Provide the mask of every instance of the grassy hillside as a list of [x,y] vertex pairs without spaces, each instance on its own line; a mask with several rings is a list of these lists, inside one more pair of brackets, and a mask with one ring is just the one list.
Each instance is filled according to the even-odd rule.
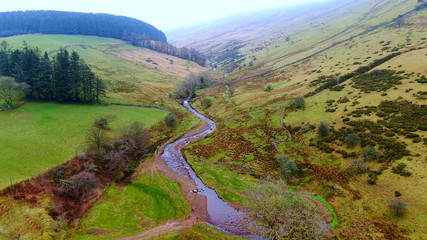
[[5,187],[11,183],[15,183],[19,181],[41,173],[72,158],[75,154],[82,152],[86,149],[85,138],[86,129],[91,126],[96,118],[105,117],[109,120],[111,130],[110,135],[114,136],[120,133],[120,129],[131,124],[135,121],[142,121],[147,127],[151,127],[164,119],[168,112],[155,109],[145,109],[117,106],[79,105],[56,104],[50,103],[26,103],[18,109],[0,112],[0,143],[3,147],[2,153],[0,157],[0,162],[3,167],[2,173],[0,176],[0,189]]
[[[49,215],[49,211],[55,207],[49,197],[41,194],[33,196],[37,199],[37,204],[31,204],[6,197],[0,199],[0,238],[20,237],[26,239],[76,238],[81,239],[96,238],[93,232],[100,233],[99,238],[114,238],[138,233],[158,225],[169,219],[179,218],[188,214],[190,209],[177,184],[159,173],[154,176],[138,171],[134,181],[128,185],[113,185],[82,221],[78,227],[71,226]],[[119,106],[83,105],[27,102],[16,109],[0,112],[0,144],[3,148],[0,162],[4,168],[0,177],[0,188],[40,174],[72,158],[77,154],[86,150],[85,135],[86,129],[91,126],[96,118],[105,117],[109,120],[109,134],[112,138],[120,134],[122,129],[136,121],[141,121],[148,128],[158,124],[169,112],[161,110]],[[20,48],[24,41],[30,46],[36,46],[52,55],[61,48],[77,51],[95,73],[106,81],[108,89],[106,101],[125,103],[160,105],[172,110],[183,120],[179,126],[171,129],[162,124],[154,127],[152,140],[162,142],[172,135],[179,134],[197,124],[196,118],[191,116],[172,99],[167,96],[191,73],[195,74],[206,70],[193,63],[178,58],[131,46],[121,41],[96,37],[56,35],[27,35],[0,39],[8,42],[11,48]],[[134,208],[136,202],[143,202],[138,209]],[[175,77],[175,71],[181,73]]]
[[[313,199],[328,222],[340,222],[332,229],[337,239],[423,239],[427,237],[426,172],[427,145],[426,110],[427,86],[425,82],[427,53],[427,10],[423,9],[355,38],[349,38],[375,26],[389,21],[415,8],[417,1],[361,0],[329,5],[296,18],[292,15],[285,16],[276,11],[259,16],[253,22],[250,17],[236,25],[229,24],[229,28],[219,25],[197,33],[196,38],[188,31],[189,43],[210,52],[223,71],[232,73],[216,82],[227,82],[267,71],[309,56],[344,39],[348,40],[307,59],[277,71],[231,85],[214,87],[198,91],[194,106],[217,123],[217,130],[206,138],[185,147],[184,155],[206,185],[216,190],[221,198],[243,207],[247,204],[245,192],[250,185],[265,177],[283,178],[276,158],[277,154],[286,154],[296,162],[300,172],[287,183],[313,193]],[[22,222],[30,222],[29,236],[33,236],[45,227],[51,229],[61,229],[59,233],[47,232],[57,237],[74,237],[78,239],[116,238],[137,233],[160,225],[166,221],[187,215],[190,210],[181,193],[177,184],[161,174],[146,161],[131,183],[125,186],[114,184],[73,230],[54,225],[48,215],[35,205],[30,212],[26,204],[22,205],[10,199],[0,199],[0,208],[6,217],[0,224],[0,232],[10,233],[23,227]],[[67,48],[78,51],[91,67],[108,82],[109,97],[115,101],[132,101],[171,106],[179,109],[167,95],[187,74],[204,70],[190,63],[136,48],[113,40],[93,38],[86,44],[78,44],[77,40],[67,40]],[[147,118],[142,112],[140,117],[122,107],[111,113],[104,111],[113,107],[67,106],[55,104],[26,104],[19,109],[9,112],[0,112],[6,121],[0,123],[11,127],[0,129],[0,136],[5,136],[18,127],[11,122],[22,122],[25,128],[17,129],[13,137],[1,139],[13,153],[22,152],[44,162],[46,158],[38,148],[45,149],[59,141],[68,145],[58,150],[73,155],[84,139],[72,138],[62,130],[43,125],[50,121],[69,123],[66,130],[71,132],[91,124],[93,119],[102,115],[112,116],[113,135],[122,121]],[[229,239],[202,223],[192,228],[161,235],[155,239]],[[362,159],[364,150],[368,145],[379,151],[377,158],[364,160],[367,167],[364,173],[357,173],[350,167],[354,159]],[[408,204],[406,213],[401,217],[394,216],[389,210],[388,205],[391,199],[400,199]],[[180,134],[198,121],[193,118],[176,128],[174,134]],[[320,122],[326,122],[330,128],[329,134],[323,137],[316,134]],[[305,96],[305,106],[300,109],[293,106],[294,97]],[[346,139],[352,133],[361,138],[353,147]],[[42,133],[24,135],[34,123]],[[5,230],[17,212],[20,222]],[[77,114],[65,112],[74,108],[85,117],[76,121]],[[162,111],[154,113],[153,124],[165,115]],[[46,133],[55,141],[43,143],[41,135]],[[206,109],[202,101],[207,98],[212,101],[212,106]],[[16,162],[22,161],[18,167],[28,164],[18,156]],[[64,36],[45,36],[53,41]],[[261,20],[266,16],[276,16],[267,22]],[[19,142],[27,142],[25,149],[20,147]],[[325,199],[328,204],[321,203],[314,199]],[[331,212],[337,213],[338,221],[334,217]],[[53,47],[48,50],[53,53],[57,48]],[[32,34],[28,39],[40,37]]]
[[[156,171],[151,174],[147,173],[138,177],[138,179],[125,186],[115,185],[109,188],[101,200],[86,214],[85,218],[81,221],[74,237],[71,239],[116,239],[119,237],[130,236],[147,230],[157,226],[169,219],[176,219],[184,216],[190,213],[191,209],[180,190],[178,184]],[[100,234],[93,234],[96,232]]]
[[[5,38],[0,38],[0,41],[7,41],[12,48],[20,48],[24,41],[30,46],[36,46],[42,51],[46,51],[51,55],[61,48],[65,48],[70,51],[74,50],[81,56],[96,74],[106,81],[109,97],[132,100],[150,104],[167,105],[172,103],[167,98],[168,94],[174,91],[179,84],[192,73],[196,74],[207,70],[194,63],[175,57],[132,46],[120,40],[88,36],[62,35],[28,35]],[[156,65],[146,62],[149,58],[156,59]],[[175,76],[175,72],[181,72]]]
[[[166,220],[181,218],[188,214],[191,210],[177,183],[164,176],[159,172],[144,167],[140,169],[144,174],[137,173],[132,182],[128,184],[114,184],[107,190],[99,201],[89,210],[81,221],[75,223],[75,228],[65,227],[60,220],[54,221],[43,207],[49,204],[49,199],[42,199],[43,204],[31,205],[5,198],[0,199],[0,209],[6,211],[1,213],[0,224],[0,232],[3,232],[5,237],[13,238],[19,235],[23,239],[115,239],[136,234],[163,224]],[[143,163],[147,167],[147,162]]]
[[[218,132],[186,148],[186,154],[191,159],[204,159],[206,163],[192,162],[196,171],[225,199],[233,199],[228,195],[231,191],[235,202],[243,197],[240,186],[229,184],[226,192],[222,189],[223,183],[231,174],[211,174],[226,169],[243,177],[247,174],[280,177],[281,173],[275,157],[278,153],[274,146],[274,141],[281,153],[288,154],[296,161],[300,171],[297,177],[289,181],[292,186],[305,182],[303,188],[324,197],[336,211],[340,222],[335,229],[337,235],[344,239],[364,238],[368,232],[375,239],[424,239],[427,235],[424,228],[427,206],[423,200],[427,198],[423,190],[427,183],[424,176],[427,171],[424,161],[427,156],[427,133],[422,122],[426,117],[425,104],[427,87],[422,80],[427,74],[427,40],[425,36],[427,9],[406,16],[401,24],[395,22],[336,46],[304,61],[279,71],[232,85],[203,90],[195,105],[218,122]],[[290,38],[301,39],[294,42],[278,42],[246,56],[254,56],[245,61],[253,61],[253,66],[235,70],[227,79],[235,79],[281,66],[307,56],[336,42],[388,19],[392,19],[414,7],[417,1],[380,1],[374,9],[369,1],[354,1],[354,5],[343,8],[337,13],[353,12],[345,18],[338,18],[332,13],[322,16],[325,25],[321,28],[311,28]],[[370,143],[382,152],[379,160],[371,162],[368,174],[352,175],[347,169],[352,159],[361,158],[361,150]],[[408,203],[407,213],[403,218],[393,217],[386,204],[395,197]],[[339,81],[341,77],[386,56],[397,52],[402,53],[364,73],[356,73],[346,81]],[[316,128],[322,120],[335,130],[326,138],[320,138],[310,126]],[[354,148],[349,148],[343,139],[352,132],[361,136],[361,143]],[[305,109],[292,109],[293,98],[307,95]],[[292,141],[287,140],[287,133],[280,124],[283,105],[287,105],[283,119],[287,129],[291,131]],[[406,164],[407,175],[393,173],[399,164]],[[201,103],[204,98],[210,98],[214,104],[205,110]],[[325,84],[328,78],[335,87],[327,87],[320,91],[315,91]],[[345,31],[339,29],[351,25],[353,30]],[[371,13],[369,6],[377,11]],[[402,194],[398,198],[395,191]],[[243,48],[239,53],[246,54]]]
[[258,73],[260,69],[268,70],[275,66],[280,66],[309,55],[314,52],[327,47],[334,43],[358,34],[372,27],[388,21],[415,8],[417,1],[378,1],[363,0],[359,1],[338,1],[292,6],[281,9],[273,9],[268,11],[248,13],[218,22],[199,26],[188,29],[182,29],[168,34],[170,41],[180,46],[191,46],[206,53],[225,72],[231,72],[236,73],[227,79],[239,78],[249,73]]

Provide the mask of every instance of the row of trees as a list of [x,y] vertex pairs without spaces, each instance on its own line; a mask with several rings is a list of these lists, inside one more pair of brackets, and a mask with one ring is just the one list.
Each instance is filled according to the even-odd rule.
[[181,48],[178,48],[166,42],[153,41],[145,38],[144,36],[134,36],[129,39],[132,44],[133,45],[151,49],[156,51],[178,57],[187,60],[193,61],[200,65],[205,67],[207,62],[206,58],[203,54],[199,52],[194,49],[189,49],[185,47]]
[[147,39],[163,42],[167,42],[165,34],[153,26],[142,21],[128,17],[105,14],[79,13],[75,12],[50,11],[18,11],[14,12],[6,12],[0,13],[0,36],[3,37],[22,34],[40,33],[45,34],[91,35],[127,40],[132,34],[136,35],[143,36]]
[[212,81],[212,77],[206,72],[207,73],[202,73],[198,75],[191,74],[189,78],[185,81],[182,84],[173,95],[177,98],[181,99],[190,97],[192,98],[196,97],[196,95],[195,91],[199,89],[203,89],[209,86],[211,86],[210,85]]
[[26,97],[39,100],[53,100],[63,102],[77,102],[88,103],[99,102],[100,98],[105,92],[105,86],[102,80],[93,73],[85,62],[80,57],[76,51],[70,53],[66,50],[62,49],[51,60],[46,52],[42,56],[38,48],[29,47],[24,41],[24,47],[21,49],[13,50],[9,49],[7,42],[3,41],[0,47],[0,75],[4,76],[13,77],[17,83],[22,83],[26,86],[21,89],[26,91]]

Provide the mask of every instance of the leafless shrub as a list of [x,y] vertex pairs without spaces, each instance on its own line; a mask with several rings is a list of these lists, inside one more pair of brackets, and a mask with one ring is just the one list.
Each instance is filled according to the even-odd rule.
[[370,146],[366,146],[362,151],[362,156],[365,161],[369,161],[374,160],[378,158],[381,152],[382,151],[377,150],[374,148]]
[[369,169],[369,163],[366,162],[362,159],[352,159],[352,160],[347,169],[348,169],[349,172],[355,174],[361,174],[366,173]]
[[115,150],[108,152],[104,157],[105,161],[105,164],[104,169],[109,171],[118,172],[122,171],[129,165],[131,161],[129,157],[124,151],[113,151]]
[[146,130],[144,126],[141,122],[134,122],[129,128],[128,132],[126,134],[134,139],[136,149],[141,150],[145,149],[149,144],[150,139],[150,135],[149,131]]
[[81,200],[85,198],[91,190],[97,186],[97,180],[94,174],[86,171],[84,171],[72,176],[72,177],[66,180],[62,180],[59,185],[58,192],[60,194],[69,197],[74,200]]
[[254,216],[259,226],[258,230],[260,235],[269,239],[329,239],[331,234],[324,219],[322,218],[316,205],[314,204],[310,195],[304,191],[290,192],[285,182],[281,180],[276,182],[267,181],[263,181],[259,184],[247,190],[247,200],[250,207],[254,212]]
[[398,199],[393,199],[389,202],[388,207],[389,209],[392,214],[397,217],[402,217],[405,215],[407,208],[407,203],[402,200]]

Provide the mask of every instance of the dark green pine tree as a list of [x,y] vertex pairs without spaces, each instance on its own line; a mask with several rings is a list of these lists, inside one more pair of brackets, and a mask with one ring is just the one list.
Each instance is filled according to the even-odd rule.
[[101,96],[105,96],[105,93],[106,87],[102,79],[98,77],[95,77],[95,87],[96,85],[95,92],[95,98],[93,102],[100,102],[100,98]]
[[53,65],[53,83],[54,81],[53,96],[54,100],[62,102],[70,101],[71,100],[69,96],[70,90],[69,84],[70,78],[70,65],[69,54],[67,50],[62,49],[55,55]]
[[28,84],[30,88],[28,92],[27,96],[31,98],[38,98],[38,92],[34,88],[35,85],[37,85],[40,67],[40,51],[36,48],[29,48],[24,40],[24,47],[20,55],[19,62],[17,66],[17,71],[15,77],[18,82],[24,82]]
[[8,76],[16,77],[17,73],[18,74],[20,66],[19,65],[21,57],[21,50],[14,50],[10,52],[9,57],[9,65],[8,63],[9,70],[9,74]]
[[82,64],[81,69],[82,69],[83,85],[82,91],[80,93],[80,99],[84,102],[95,102],[94,91],[95,93],[95,76],[94,74],[86,64]]
[[53,99],[53,93],[52,68],[52,64],[47,53],[48,52],[45,52],[43,57],[41,58],[39,68],[39,73],[36,85],[34,86],[34,90],[32,90],[36,93],[35,98],[43,100],[46,100]]
[[0,75],[6,76],[10,76],[10,58],[9,60],[10,51],[8,45],[9,44],[5,41],[1,41],[3,42],[0,45]]
[[83,81],[82,77],[83,79],[81,68],[83,64],[82,64],[79,56],[76,51],[72,51],[70,57],[70,70],[68,86],[69,86],[69,97],[71,101],[75,102],[79,102],[83,101],[84,103],[84,100],[80,98],[81,92],[85,91],[82,87]]

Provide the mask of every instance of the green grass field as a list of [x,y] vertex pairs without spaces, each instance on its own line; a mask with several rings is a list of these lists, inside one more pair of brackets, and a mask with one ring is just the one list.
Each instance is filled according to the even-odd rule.
[[236,237],[229,235],[225,234],[221,232],[215,228],[203,222],[198,222],[194,227],[187,229],[183,229],[183,230],[165,234],[164,234],[148,239],[153,240],[181,240],[188,239],[209,240],[213,239],[220,240],[233,240],[244,239],[242,238]]
[[69,46],[73,46],[80,45],[90,47],[99,47],[102,45],[107,45],[126,44],[123,41],[115,39],[98,37],[96,36],[67,35],[51,35],[36,34],[32,35],[28,35],[16,36],[4,38],[0,38],[0,41],[7,41],[12,48],[19,48],[23,46],[24,41],[30,46],[37,46],[41,50],[50,53],[60,49],[61,48],[65,48]]
[[[154,173],[142,175],[130,184],[125,186],[114,185],[110,187],[99,202],[91,208],[91,209],[81,221],[77,230],[77,235],[71,239],[115,239],[126,236],[137,234],[159,225],[166,220],[180,218],[190,213],[191,209],[181,192],[177,183],[154,170]],[[92,232],[100,232],[99,235],[89,234]]]
[[155,109],[146,109],[130,107],[116,106],[84,105],[71,105],[47,103],[27,103],[17,109],[0,112],[0,146],[2,146],[2,153],[0,157],[0,163],[3,167],[0,176],[0,188],[4,188],[12,182],[14,183],[45,171],[72,158],[76,153],[84,151],[86,146],[85,141],[85,130],[93,124],[94,119],[106,116],[109,120],[111,130],[110,135],[120,134],[120,128],[130,125],[135,121],[140,121],[149,127],[163,120],[168,112]]

